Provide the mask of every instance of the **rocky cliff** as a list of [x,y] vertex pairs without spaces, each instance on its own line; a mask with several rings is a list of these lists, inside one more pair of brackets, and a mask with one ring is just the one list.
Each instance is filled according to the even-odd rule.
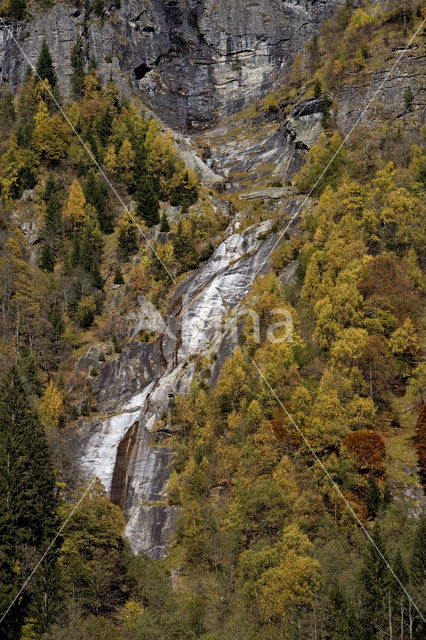
[[[279,103],[274,114],[262,110],[247,122],[224,117],[263,96],[284,77],[296,53],[335,3],[317,2],[302,5],[295,2],[202,0],[122,1],[120,10],[110,1],[103,20],[64,3],[22,25],[12,22],[0,29],[2,82],[14,87],[23,76],[27,64],[8,30],[12,32],[29,58],[35,63],[43,38],[47,40],[57,68],[62,93],[67,94],[71,73],[70,52],[78,33],[87,43],[87,56],[94,56],[103,79],[112,76],[123,92],[142,92],[155,112],[171,126],[184,130],[203,129],[202,137],[178,138],[183,157],[191,160],[205,183],[219,182],[218,194],[211,196],[216,209],[229,215],[229,226],[212,256],[175,289],[163,317],[143,298],[133,318],[127,318],[128,344],[118,357],[102,365],[94,348],[79,363],[80,372],[95,366],[100,374],[91,381],[98,411],[96,419],[80,426],[76,443],[85,473],[100,476],[115,503],[120,505],[127,519],[127,534],[135,552],[142,549],[155,558],[164,556],[177,508],[168,506],[166,489],[174,458],[169,439],[173,429],[170,418],[177,393],[187,393],[191,381],[202,373],[207,382],[215,383],[221,365],[236,343],[238,332],[224,321],[236,313],[258,275],[269,268],[268,258],[277,236],[268,217],[279,211],[281,230],[293,231],[303,199],[292,196],[287,187],[270,185],[287,183],[301,166],[307,151],[321,133],[322,103],[319,99]],[[333,115],[342,133],[348,133],[365,105],[372,102],[362,121],[368,126],[403,119],[415,128],[425,120],[422,81],[425,57],[417,42],[392,73],[402,49],[390,49],[384,65],[370,73],[356,73],[336,91]],[[267,219],[242,231],[245,212],[251,201],[262,203]],[[138,331],[155,327],[156,340],[140,343]],[[408,114],[403,93],[409,83],[414,95],[414,107]],[[295,264],[281,274],[282,281],[292,276]],[[238,208],[228,196],[233,193],[239,204]]]
[[57,3],[49,12],[35,10],[31,19],[24,23],[8,22],[0,26],[0,56],[1,82],[14,88],[21,80],[30,61],[35,64],[44,37],[48,43],[58,72],[61,91],[66,95],[69,91],[71,70],[70,54],[78,34],[83,37],[87,60],[92,56],[96,61],[100,75],[105,81],[112,77],[123,93],[137,92],[145,96],[158,116],[173,127],[186,130],[202,127],[219,117],[237,110],[264,95],[282,78],[309,37],[340,0],[315,0],[297,1],[259,0],[255,2],[245,0],[122,0],[118,9],[114,0],[106,0],[103,18],[69,3]]
[[[241,231],[245,213],[229,213],[229,200],[214,197],[215,206],[232,215],[225,236],[209,260],[180,284],[170,299],[164,317],[144,298],[140,298],[140,308],[135,317],[130,318],[129,343],[117,359],[102,366],[92,384],[100,416],[84,426],[78,435],[77,446],[84,470],[101,478],[114,501],[121,506],[128,522],[126,532],[134,551],[144,550],[153,557],[164,557],[177,508],[167,504],[167,485],[174,457],[168,442],[173,431],[171,416],[176,396],[188,392],[191,381],[200,378],[214,384],[222,365],[237,344],[241,305],[257,277],[270,269],[269,257],[277,239],[270,219]],[[251,146],[244,136],[226,145],[222,137],[232,133],[232,124],[210,131],[199,141],[205,153],[208,147],[209,164],[222,174],[222,191],[235,193],[245,208],[250,200],[262,201],[271,215],[280,208],[282,223],[291,232],[300,213],[301,198],[289,197],[288,188],[265,187],[264,163],[275,161],[280,177],[291,176],[303,161],[305,148],[301,141],[320,135],[320,108],[293,119],[292,126],[299,132],[291,134],[277,115],[272,122],[261,119],[259,141]],[[159,337],[154,342],[142,343],[137,339],[139,330],[154,328]],[[251,191],[246,190],[231,176],[243,170],[251,176]],[[80,362],[80,369],[101,364],[87,357]],[[291,265],[282,275],[283,280],[291,276],[295,265]]]

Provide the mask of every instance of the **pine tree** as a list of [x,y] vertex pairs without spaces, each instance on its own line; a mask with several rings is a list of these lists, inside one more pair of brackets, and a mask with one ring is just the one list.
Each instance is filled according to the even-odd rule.
[[71,50],[71,64],[73,71],[71,78],[71,84],[73,96],[77,99],[83,95],[85,79],[85,72],[84,67],[85,63],[85,59],[82,40],[80,36],[79,36],[76,43]]
[[372,518],[376,517],[378,511],[381,503],[381,492],[374,475],[370,474],[368,481],[368,489],[365,500],[369,516]]
[[65,323],[61,312],[59,308],[56,306],[52,313],[50,320],[52,326],[54,338],[58,340],[62,338],[65,330]]
[[380,627],[384,625],[383,621],[387,615],[387,604],[389,591],[391,587],[389,574],[386,562],[383,558],[386,558],[386,549],[381,532],[380,528],[377,524],[373,531],[372,538],[374,545],[369,543],[361,570],[360,578],[364,594],[364,623],[369,630],[369,637],[374,638],[376,633]]
[[43,237],[44,243],[49,246],[49,247],[53,262],[60,243],[61,227],[61,216],[60,193],[57,183],[53,175],[49,174],[44,190],[43,197],[46,207]]
[[356,618],[352,609],[348,606],[338,585],[337,584],[333,586],[331,593],[331,601],[332,609],[329,618],[333,626],[333,635],[331,636],[332,640],[362,640],[363,636],[361,626]]
[[10,15],[16,19],[18,20],[22,20],[25,16],[26,10],[26,0],[10,0]]
[[145,145],[143,141],[137,139],[137,142],[133,145],[135,150],[135,173],[136,177],[144,175],[146,171],[146,167],[147,157],[148,153]]
[[170,197],[170,202],[173,206],[182,205],[184,210],[188,210],[189,206],[195,203],[198,198],[198,182],[196,177],[192,172],[191,174],[186,170],[177,177],[178,181],[173,190]]
[[105,233],[110,233],[114,230],[113,219],[111,213],[108,209],[108,202],[109,200],[107,187],[104,182],[95,175],[94,171],[89,171],[84,187],[84,195],[87,203],[93,206],[96,211],[101,231]]
[[119,232],[117,241],[119,252],[126,258],[130,255],[134,254],[138,249],[138,241],[137,243],[138,233],[137,228],[129,214],[127,215],[120,221],[119,228]]
[[409,578],[408,573],[405,567],[403,559],[400,550],[398,549],[393,562],[392,567],[398,579],[398,581],[392,574],[390,578],[391,592],[394,597],[404,596],[404,592],[401,587],[400,582],[404,587],[408,584]]
[[88,273],[92,276],[93,283],[98,289],[103,289],[103,282],[99,268],[102,258],[103,244],[103,240],[96,215],[96,211],[89,204],[89,210],[91,214],[88,216],[81,234],[81,239],[79,261],[79,265]]
[[96,123],[96,129],[99,139],[104,147],[105,146],[112,132],[112,125],[113,119],[109,106],[102,114]]
[[52,59],[46,40],[43,40],[42,46],[39,55],[36,67],[37,74],[43,81],[46,80],[48,81],[51,88],[54,88],[58,82],[56,73],[53,64]]
[[149,227],[151,227],[159,223],[159,201],[158,194],[154,186],[153,180],[144,174],[138,182],[136,194],[137,210],[137,215],[144,220]]
[[117,266],[115,270],[114,277],[114,284],[119,285],[124,284],[124,280],[122,272],[119,266]]
[[417,588],[421,588],[426,579],[426,516],[423,515],[420,519],[416,528],[411,550],[409,565],[409,571],[412,584]]
[[[18,589],[23,578],[23,548],[33,548],[37,554],[45,550],[54,535],[57,525],[54,491],[54,474],[50,459],[50,454],[44,431],[35,412],[30,409],[27,398],[16,367],[12,368],[4,379],[0,389],[0,611],[5,611]],[[52,603],[53,595],[49,586],[49,592],[41,593],[47,586],[45,578],[49,572],[54,575],[54,552],[46,561],[46,571],[42,571],[29,588],[25,590],[19,604],[10,611],[5,621],[8,630],[2,637],[13,639],[19,637],[18,631],[28,611],[42,623],[46,613],[41,601]]]
[[321,96],[322,92],[322,88],[321,81],[317,78],[314,85],[314,97],[318,99]]
[[49,272],[53,272],[55,263],[53,252],[50,245],[45,240],[44,243],[41,254],[40,259],[39,265],[42,270]]
[[198,265],[198,257],[196,252],[191,245],[187,236],[183,231],[182,220],[179,220],[177,231],[173,241],[173,249],[176,260],[180,263],[184,270],[196,268]]
[[170,230],[170,226],[168,221],[167,216],[165,211],[163,211],[161,218],[161,222],[160,231],[163,232],[169,232]]

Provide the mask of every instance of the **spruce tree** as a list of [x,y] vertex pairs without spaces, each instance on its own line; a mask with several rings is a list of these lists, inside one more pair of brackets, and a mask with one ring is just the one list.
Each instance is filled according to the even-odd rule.
[[174,255],[176,259],[181,265],[184,270],[193,269],[197,267],[199,262],[197,253],[190,243],[187,236],[183,233],[182,222],[180,219],[176,234],[173,240],[173,245]]
[[119,224],[119,232],[117,242],[119,253],[126,258],[135,253],[138,249],[138,231],[136,226],[129,215],[126,215]]
[[42,46],[39,55],[37,63],[36,68],[37,73],[41,80],[48,80],[51,88],[54,88],[57,84],[57,76],[54,68],[52,59],[46,40],[43,40]]
[[371,473],[368,480],[368,489],[365,501],[367,508],[369,516],[373,518],[376,516],[381,503],[381,494],[380,489],[374,476]]
[[390,575],[384,557],[386,560],[386,549],[379,526],[375,525],[372,536],[373,544],[369,542],[364,558],[360,576],[361,584],[363,588],[364,598],[364,623],[369,631],[368,637],[374,638],[379,628],[383,626],[383,621],[387,614],[388,593],[391,587]]
[[117,266],[114,273],[114,284],[119,285],[124,284],[124,280],[122,272],[119,266]]
[[[0,388],[0,610],[5,611],[20,588],[25,572],[25,549],[34,548],[34,557],[43,552],[54,536],[57,527],[54,474],[51,462],[49,449],[44,431],[35,412],[30,407],[17,368],[13,367],[7,374]],[[30,613],[43,625],[45,614],[41,608],[41,602],[53,598],[52,592],[40,594],[46,586],[41,575],[25,590],[19,604],[11,610],[5,620],[5,638],[15,639],[26,615]],[[55,556],[54,552],[45,562],[49,572],[53,577]]]
[[54,339],[58,340],[63,337],[66,326],[61,312],[59,308],[56,306],[52,313],[50,320],[52,327]]
[[112,132],[112,127],[113,117],[109,107],[108,107],[100,116],[96,123],[96,129],[99,139],[104,147],[107,143],[109,138]]
[[146,171],[146,165],[148,152],[143,140],[136,140],[134,143],[132,140],[132,145],[135,151],[135,173],[136,179],[140,176],[144,175]]
[[83,95],[85,78],[85,71],[84,67],[85,63],[85,59],[82,38],[79,36],[71,51],[71,64],[73,71],[71,78],[71,83],[72,93],[75,98],[79,98]]
[[10,15],[14,18],[18,20],[22,20],[25,16],[26,10],[26,0],[10,0]]
[[103,241],[98,222],[96,217],[96,213],[93,210],[93,215],[88,217],[82,231],[81,237],[79,259],[79,265],[88,273],[92,276],[93,284],[99,289],[103,289],[103,281],[100,272],[99,267],[102,257],[103,245]]
[[426,516],[424,515],[420,517],[420,519],[416,528],[412,545],[409,563],[409,571],[412,584],[417,588],[421,588],[423,586],[426,579]]
[[41,268],[47,271],[54,271],[55,257],[60,244],[61,226],[61,210],[60,195],[56,181],[51,173],[47,179],[43,196],[46,206],[45,218],[43,236],[43,249],[40,261]]
[[156,225],[160,222],[159,215],[159,200],[157,191],[154,186],[153,180],[144,174],[139,180],[136,191],[137,215],[144,220],[149,227]]
[[338,585],[336,584],[332,587],[330,600],[332,607],[329,618],[333,631],[332,640],[363,640],[363,636],[361,626],[356,618],[352,608],[348,607],[343,595]]
[[185,171],[182,179],[172,192],[170,199],[170,203],[174,206],[182,205],[183,209],[187,211],[191,205],[197,201],[198,197],[198,185],[190,179],[188,171]]
[[53,272],[55,263],[54,256],[50,245],[45,239],[44,244],[41,252],[39,265],[41,269],[47,272]]
[[321,96],[322,92],[322,88],[321,81],[317,78],[314,85],[314,97],[318,99]]
[[100,228],[103,233],[113,233],[114,227],[112,215],[108,207],[109,199],[108,190],[103,180],[99,179],[92,170],[88,174],[84,187],[84,195],[87,203],[93,206],[96,210]]
[[170,226],[168,221],[167,216],[165,211],[163,211],[161,218],[161,222],[160,231],[163,232],[169,232],[170,230]]

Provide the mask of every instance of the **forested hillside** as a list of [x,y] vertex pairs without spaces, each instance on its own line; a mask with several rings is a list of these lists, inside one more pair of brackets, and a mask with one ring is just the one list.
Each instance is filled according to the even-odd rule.
[[[419,640],[425,636],[426,532],[424,489],[426,474],[426,322],[424,314],[426,253],[426,137],[424,89],[424,11],[418,2],[353,5],[348,1],[334,12],[295,57],[291,71],[263,98],[184,139],[161,122],[143,95],[124,96],[112,78],[105,82],[83,38],[77,37],[71,52],[71,95],[63,95],[47,40],[41,42],[38,59],[16,91],[4,84],[0,89],[0,373],[0,637],[8,640],[201,639],[208,640]],[[167,481],[144,500],[131,483],[138,474],[151,472],[149,455],[156,457],[151,470]],[[1,5],[5,19],[29,20],[31,3],[8,0]],[[95,476],[107,447],[116,448],[107,487]],[[107,21],[113,9],[103,1],[86,3],[86,14]],[[172,343],[146,314],[149,307],[170,327],[179,324]],[[129,401],[142,395],[153,424],[142,432],[142,407]],[[225,323],[237,313],[236,344],[230,340]],[[185,314],[183,291],[203,303]],[[115,443],[113,427],[130,416],[130,422]],[[209,290],[217,272],[225,277],[210,296]],[[196,331],[211,331],[215,322],[216,333],[202,341]],[[235,287],[235,305],[222,303]],[[161,531],[166,520],[171,536],[164,540]]]

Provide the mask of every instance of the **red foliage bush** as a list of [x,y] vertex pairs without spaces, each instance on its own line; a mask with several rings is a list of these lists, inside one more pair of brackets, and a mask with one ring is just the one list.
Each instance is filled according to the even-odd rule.
[[423,404],[420,409],[415,428],[415,444],[419,467],[419,473],[423,487],[426,487],[426,405]]
[[419,300],[417,295],[413,291],[410,283],[400,264],[394,256],[387,256],[379,255],[367,262],[360,272],[360,277],[358,283],[358,289],[368,303],[368,309],[378,308],[387,309],[400,320],[412,315],[419,306]]
[[377,476],[385,474],[385,455],[386,451],[384,439],[379,433],[369,430],[362,430],[349,433],[344,437],[343,444],[351,455],[355,458],[357,465],[357,470],[362,474],[372,473]]

